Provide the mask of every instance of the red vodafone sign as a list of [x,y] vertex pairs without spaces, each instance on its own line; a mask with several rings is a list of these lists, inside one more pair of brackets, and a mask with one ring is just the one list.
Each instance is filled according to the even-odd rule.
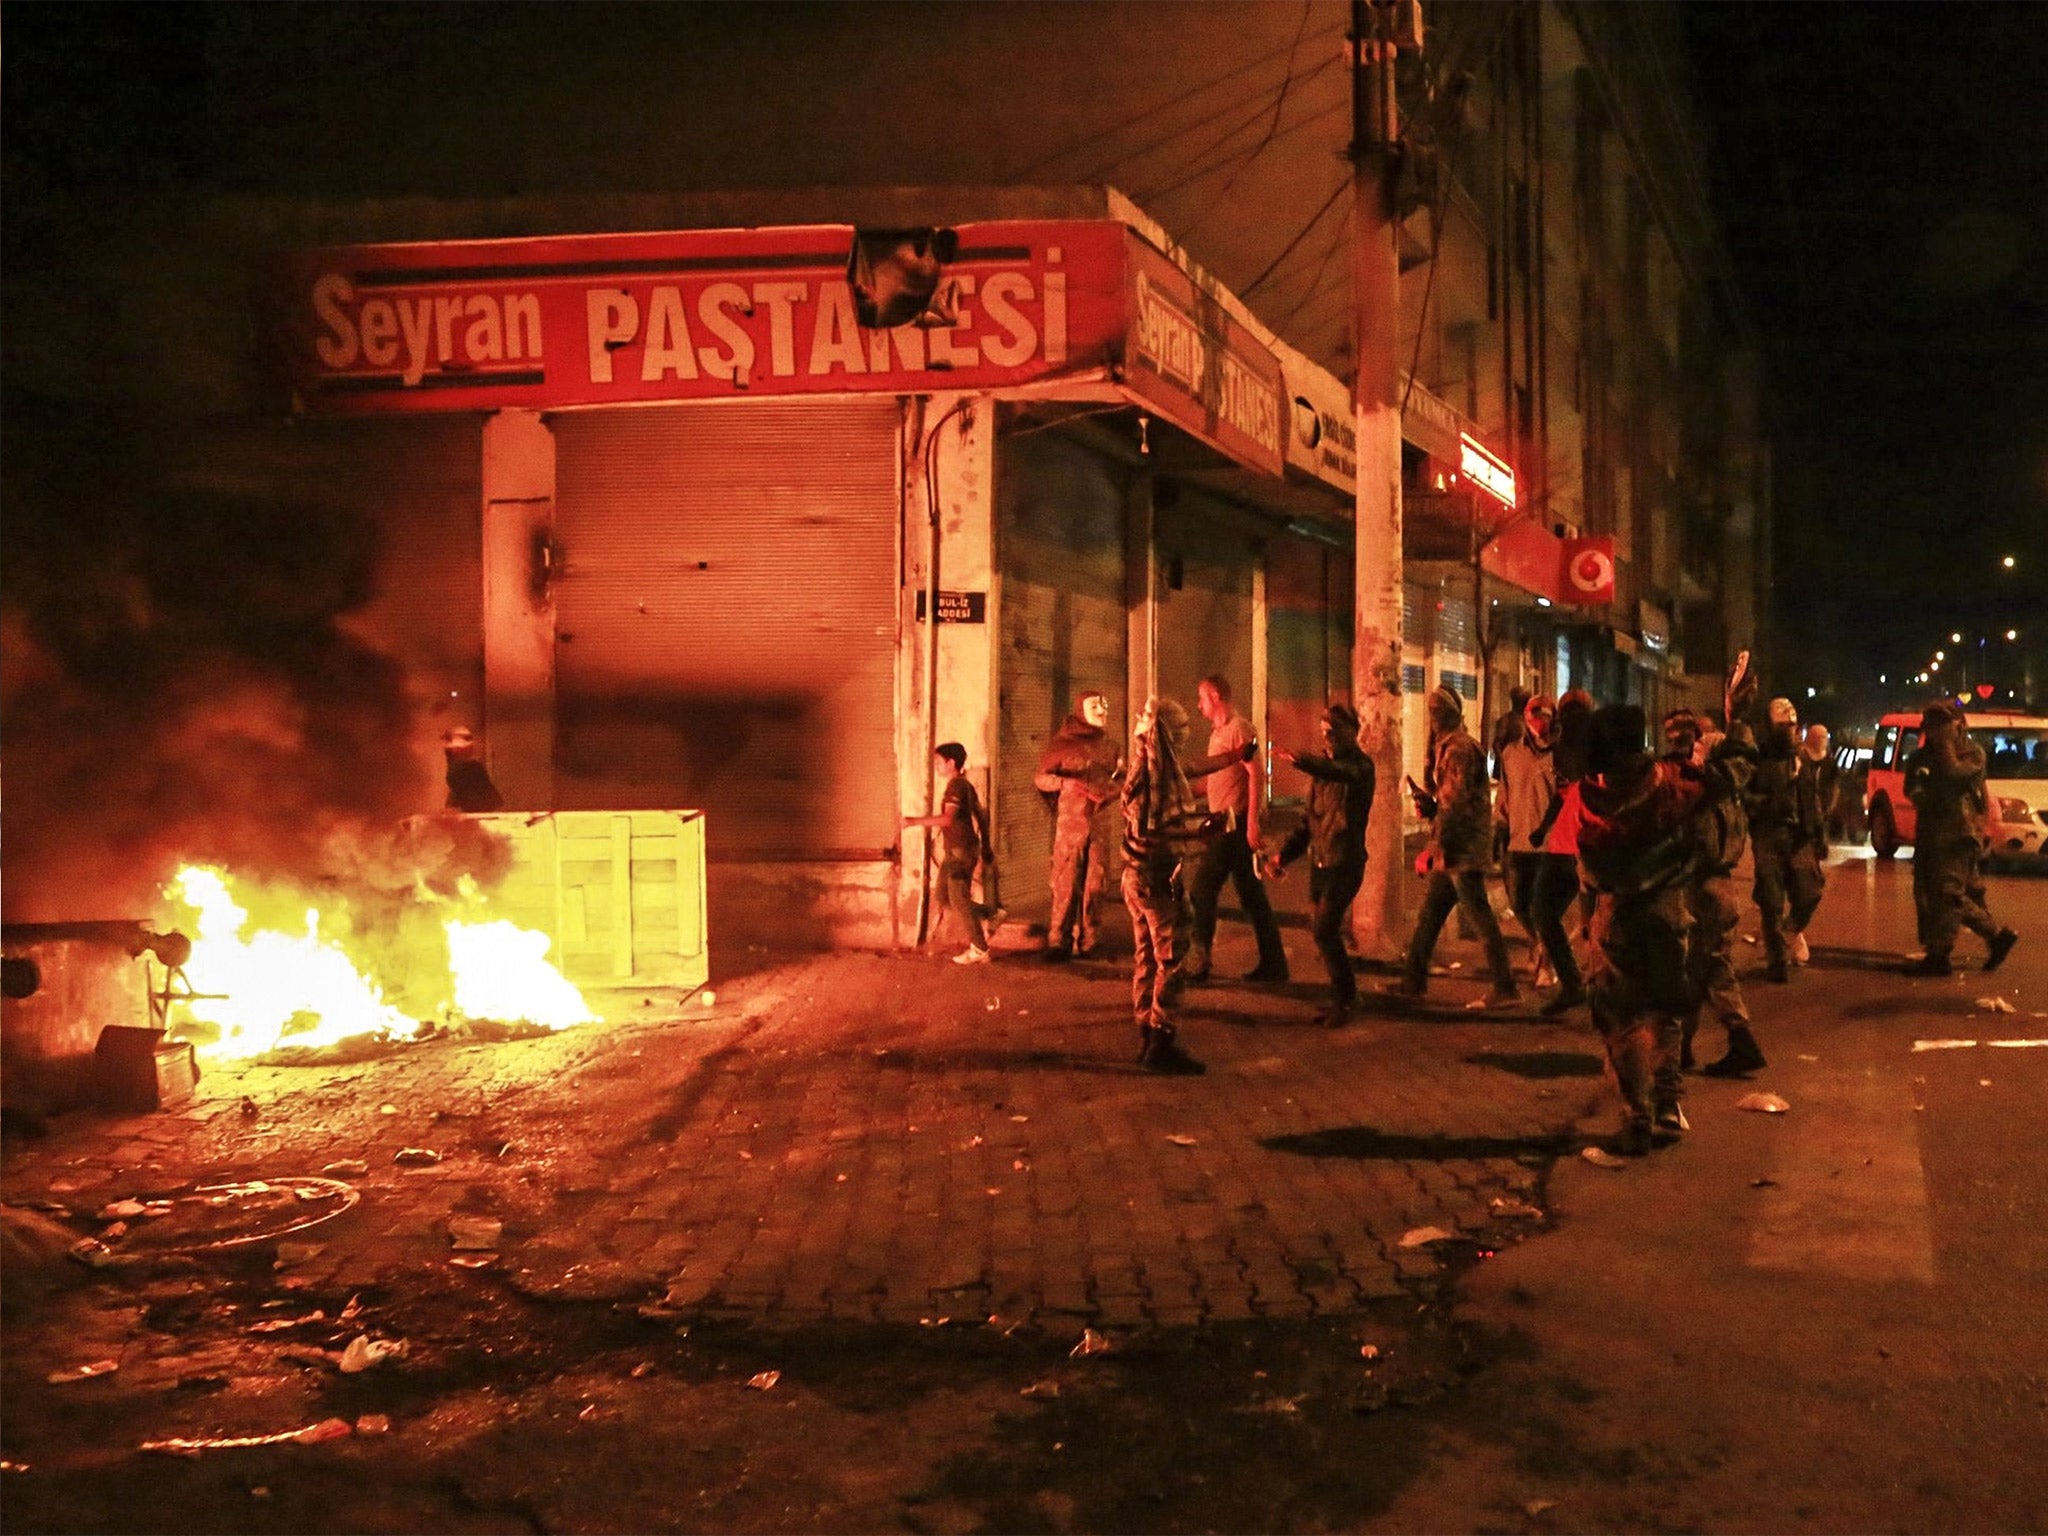
[[1563,595],[1567,602],[1579,605],[1599,605],[1612,603],[1615,592],[1615,558],[1613,537],[1608,535],[1575,538],[1563,541]]

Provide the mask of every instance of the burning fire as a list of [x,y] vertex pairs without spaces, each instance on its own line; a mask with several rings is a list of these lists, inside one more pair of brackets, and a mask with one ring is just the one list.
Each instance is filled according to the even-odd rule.
[[[396,935],[368,936],[346,902],[332,902],[326,912],[297,893],[238,888],[218,869],[187,865],[166,893],[194,947],[182,973],[193,995],[177,1002],[172,1022],[210,1054],[239,1057],[259,1054],[280,1046],[319,1047],[350,1039],[415,1034],[422,1024],[457,1019],[524,1022],[555,1030],[598,1018],[575,988],[548,959],[549,936],[488,917],[481,894],[467,881],[456,903],[433,900],[424,918],[398,923]],[[247,901],[281,916],[253,922]],[[431,908],[451,905],[461,910],[445,916]]]

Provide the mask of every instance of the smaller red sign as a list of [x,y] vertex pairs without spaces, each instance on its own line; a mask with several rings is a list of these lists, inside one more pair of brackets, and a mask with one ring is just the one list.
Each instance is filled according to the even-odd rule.
[[1569,603],[1586,606],[1611,604],[1615,594],[1615,564],[1614,541],[1612,535],[1596,535],[1563,540],[1563,595]]
[[1975,693],[1981,700],[1988,700],[1996,693],[1996,685],[1988,683],[1983,683],[1976,686]]

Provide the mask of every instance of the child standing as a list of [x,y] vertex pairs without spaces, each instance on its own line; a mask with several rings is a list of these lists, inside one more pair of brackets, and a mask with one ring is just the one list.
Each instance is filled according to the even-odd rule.
[[972,882],[978,868],[987,868],[990,843],[986,815],[973,784],[966,778],[966,750],[959,742],[947,742],[934,749],[934,766],[944,785],[939,812],[931,816],[902,818],[903,827],[938,827],[944,850],[939,873],[942,896],[959,921],[969,946],[953,960],[962,965],[985,963],[991,958],[981,909],[973,901]]

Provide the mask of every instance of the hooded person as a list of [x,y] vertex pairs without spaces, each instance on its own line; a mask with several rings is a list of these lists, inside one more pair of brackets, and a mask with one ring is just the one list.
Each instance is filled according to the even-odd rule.
[[1429,842],[1415,868],[1429,880],[1406,957],[1402,979],[1384,990],[1393,997],[1419,998],[1426,994],[1429,960],[1452,908],[1461,908],[1483,942],[1493,985],[1485,1001],[1488,1007],[1512,1005],[1520,997],[1503,939],[1486,890],[1485,875],[1490,863],[1494,825],[1484,751],[1464,727],[1462,698],[1449,687],[1439,686],[1429,696],[1430,741],[1423,791],[1416,798],[1418,811],[1431,822]]
[[1677,1139],[1687,1127],[1681,1106],[1677,1057],[1682,1017],[1690,1005],[1686,939],[1691,920],[1683,896],[1699,852],[1695,813],[1705,791],[1697,772],[1668,758],[1653,758],[1646,748],[1646,717],[1637,705],[1603,707],[1594,717],[1587,778],[1581,782],[1582,820],[1578,835],[1581,878],[1595,898],[1588,986],[1593,1018],[1605,1048],[1609,1075],[1624,1101],[1624,1119],[1614,1150],[1624,1155],[1643,1156],[1655,1143]]
[[1523,733],[1502,747],[1498,759],[1502,820],[1506,833],[1505,858],[1510,905],[1558,979],[1559,991],[1541,1010],[1546,1017],[1557,1017],[1586,1001],[1582,980],[1562,922],[1579,891],[1575,847],[1539,846],[1532,840],[1537,827],[1544,824],[1556,793],[1555,744],[1556,704],[1546,695],[1535,695],[1525,704]]
[[1051,906],[1045,955],[1051,961],[1092,954],[1097,944],[1100,901],[1106,885],[1114,828],[1106,809],[1117,797],[1117,776],[1122,757],[1106,729],[1110,704],[1105,694],[1091,690],[1081,695],[1074,711],[1051,738],[1041,757],[1034,786],[1054,800],[1055,822],[1050,874]]
[[1324,753],[1278,750],[1277,757],[1307,775],[1311,781],[1305,818],[1274,856],[1269,870],[1276,879],[1290,862],[1306,853],[1310,856],[1310,897],[1313,904],[1312,932],[1332,987],[1331,1008],[1319,1020],[1333,1029],[1346,1024],[1357,997],[1356,979],[1343,937],[1350,908],[1362,883],[1366,863],[1365,834],[1375,792],[1375,766],[1359,747],[1359,718],[1348,705],[1337,701],[1325,709],[1321,722]]
[[1788,698],[1771,699],[1756,770],[1744,798],[1754,859],[1753,897],[1760,913],[1768,980],[1786,983],[1796,950],[1804,954],[1803,932],[1818,907],[1824,885],[1825,830],[1809,785],[1802,786],[1797,710]]
[[1988,912],[1981,864],[1989,842],[1987,823],[1990,810],[1984,749],[1968,735],[1964,713],[1953,704],[1938,701],[1922,713],[1921,744],[1905,763],[1905,788],[1917,815],[1913,865],[1913,886],[1925,956],[1907,969],[1910,975],[1945,976],[1951,973],[1951,954],[1959,929],[1967,926],[1987,943],[1986,972],[2000,967],[2017,942],[2017,932],[1996,922]]
[[1134,946],[1132,999],[1140,1039],[1139,1064],[1160,1074],[1195,1075],[1206,1069],[1179,1046],[1173,1010],[1179,994],[1185,895],[1181,874],[1182,855],[1202,823],[1180,759],[1188,718],[1176,701],[1149,698],[1135,723],[1132,755],[1121,798],[1124,829],[1121,892],[1132,923]]

